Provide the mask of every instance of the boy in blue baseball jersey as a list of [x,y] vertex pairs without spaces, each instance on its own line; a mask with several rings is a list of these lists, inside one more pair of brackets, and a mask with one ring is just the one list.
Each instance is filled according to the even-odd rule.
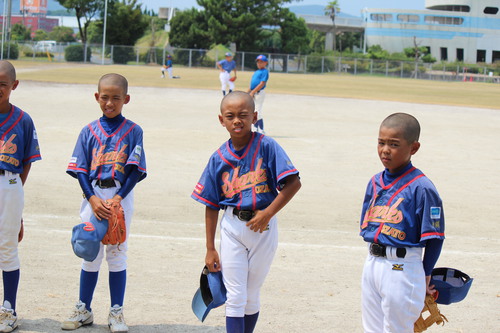
[[173,72],[172,66],[173,64],[171,55],[167,55],[167,60],[161,69],[162,75],[161,73],[161,78],[165,78],[165,71],[167,71],[169,78],[172,79],[173,77],[172,71]]
[[269,76],[269,72],[266,67],[268,63],[268,58],[264,55],[259,55],[256,59],[257,69],[255,73],[253,74],[248,92],[254,99],[255,105],[255,109],[258,118],[254,126],[254,130],[264,135],[263,110],[263,105],[265,97],[265,90]]
[[[256,120],[255,106],[252,97],[245,92],[235,91],[225,96],[221,103],[220,123],[230,133],[230,139],[221,146],[212,156],[192,194],[192,198],[205,205],[206,235],[206,245],[207,249],[205,263],[211,272],[222,271],[223,281],[227,290],[226,313],[226,332],[231,333],[252,333],[258,318],[260,307],[260,291],[270,267],[277,248],[278,238],[276,214],[289,202],[301,187],[297,169],[293,165],[283,149],[273,139],[251,131],[251,126]],[[219,210],[225,210],[221,220],[220,258],[215,246],[215,236]]]
[[[236,68],[236,63],[233,59],[233,55],[228,51],[225,55],[225,59],[218,62],[217,65],[220,71],[219,77],[221,84],[221,89],[224,97],[226,94],[226,90],[229,86],[229,93],[233,91],[235,86],[233,81],[237,79]],[[231,71],[234,71],[234,75],[231,79]]]
[[143,145],[143,131],[139,126],[122,115],[122,107],[129,102],[128,83],[125,77],[114,73],[101,76],[95,98],[100,106],[103,116],[83,128],[79,136],[66,173],[78,180],[85,197],[80,210],[80,217],[83,222],[89,221],[92,214],[98,219],[109,219],[111,215],[109,200],[118,201],[123,207],[126,225],[126,242],[116,245],[101,245],[97,258],[91,262],[83,260],[80,281],[79,299],[72,315],[62,323],[62,329],[71,330],[94,323],[91,303],[102,261],[105,255],[109,270],[109,283],[111,302],[108,324],[111,332],[128,332],[123,316],[123,305],[126,282],[126,278],[128,238],[133,210],[133,189],[137,183],[146,177],[146,163]]
[[16,302],[20,273],[20,263],[18,253],[18,244],[22,239],[23,233],[22,214],[24,206],[24,192],[23,187],[28,177],[31,167],[31,163],[41,159],[37,136],[33,121],[28,114],[10,103],[10,93],[16,89],[19,83],[14,66],[9,61],[0,61],[0,267],[2,271],[4,298],[0,311],[0,332],[10,332],[18,327],[16,308]]
[[411,158],[419,149],[420,124],[413,116],[403,113],[395,113],[386,118],[380,126],[378,141],[378,155],[386,170],[375,175],[368,184],[363,204],[360,226],[360,234],[368,244],[369,252],[364,266],[362,280],[362,319],[365,332],[388,332],[409,333],[414,331],[414,324],[423,309],[425,294],[435,294],[434,286],[430,284],[431,272],[440,254],[444,238],[444,216],[441,198],[432,182],[418,169],[412,165]]

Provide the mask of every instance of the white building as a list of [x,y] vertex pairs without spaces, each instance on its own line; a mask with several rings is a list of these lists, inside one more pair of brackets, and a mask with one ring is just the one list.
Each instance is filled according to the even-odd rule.
[[489,63],[500,61],[500,0],[425,0],[427,10],[379,9],[364,9],[362,14],[365,25],[365,40],[368,46],[377,45],[390,52],[402,52],[403,48],[411,47],[415,45],[428,47],[432,56],[438,60],[449,61],[462,61],[466,63],[484,62]]

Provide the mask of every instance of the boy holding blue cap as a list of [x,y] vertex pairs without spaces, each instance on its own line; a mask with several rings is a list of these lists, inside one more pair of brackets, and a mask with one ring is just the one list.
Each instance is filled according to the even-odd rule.
[[265,89],[267,82],[269,78],[269,72],[267,68],[268,60],[265,55],[259,55],[256,59],[256,63],[258,68],[253,75],[250,84],[250,88],[247,92],[254,98],[255,106],[255,112],[257,112],[257,121],[254,125],[254,130],[259,133],[265,134],[264,130],[262,110],[263,104],[265,97]]

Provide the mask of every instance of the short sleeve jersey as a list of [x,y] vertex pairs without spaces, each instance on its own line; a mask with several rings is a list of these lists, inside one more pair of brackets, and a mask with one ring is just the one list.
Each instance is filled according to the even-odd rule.
[[146,177],[146,160],[143,145],[143,132],[140,126],[125,118],[119,126],[113,133],[108,135],[102,126],[99,120],[95,120],[82,129],[80,133],[69,164],[66,172],[70,175],[76,178],[78,173],[86,173],[90,180],[97,179],[114,179],[123,184],[126,180],[127,168],[133,167],[137,167],[142,174],[139,179],[139,181]]
[[262,69],[259,69],[255,71],[252,77],[250,87],[251,90],[255,89],[263,80],[265,83],[261,90],[265,89],[267,82],[269,78],[269,72],[266,67]]
[[171,59],[168,59],[166,62],[165,66],[168,67],[172,67],[173,65],[173,63]]
[[23,173],[24,165],[34,162],[41,159],[40,150],[36,130],[33,122],[31,118],[28,114],[12,104],[11,109],[4,120],[0,120],[0,169],[19,174]]
[[219,62],[220,66],[221,64],[222,69],[229,73],[236,68],[236,64],[234,60],[228,61],[225,59],[220,61]]
[[250,210],[264,209],[273,201],[284,182],[285,178],[298,172],[281,146],[272,138],[254,132],[249,143],[241,152],[241,156],[233,149],[230,140],[221,146],[211,157],[204,171],[191,196],[192,198],[209,207],[216,210],[223,209],[227,206],[232,206],[239,209]]
[[445,222],[441,198],[432,182],[418,169],[412,166],[405,172],[391,183],[386,185],[383,180],[383,171],[372,178],[367,187],[362,211],[360,235],[368,242],[374,242],[388,246],[401,247],[424,247],[426,240],[434,238],[444,239]]

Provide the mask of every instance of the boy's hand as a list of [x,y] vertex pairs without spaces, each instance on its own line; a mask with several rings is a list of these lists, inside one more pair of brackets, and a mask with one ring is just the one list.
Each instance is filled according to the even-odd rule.
[[218,253],[215,249],[213,250],[207,250],[205,261],[205,265],[207,266],[210,272],[217,272],[221,270],[220,260],[219,257]]
[[436,292],[438,291],[434,289],[435,286],[430,284],[431,276],[426,276],[426,294],[431,295],[433,295],[436,299],[437,297]]
[[272,217],[273,216],[268,216],[268,215],[265,210],[259,210],[257,211],[256,211],[255,215],[250,221],[246,223],[247,228],[248,227],[255,232],[259,231],[261,233],[267,229],[269,222]]
[[112,214],[109,205],[106,201],[101,199],[94,195],[89,198],[89,202],[95,215],[98,220],[104,219],[108,219],[110,218]]

